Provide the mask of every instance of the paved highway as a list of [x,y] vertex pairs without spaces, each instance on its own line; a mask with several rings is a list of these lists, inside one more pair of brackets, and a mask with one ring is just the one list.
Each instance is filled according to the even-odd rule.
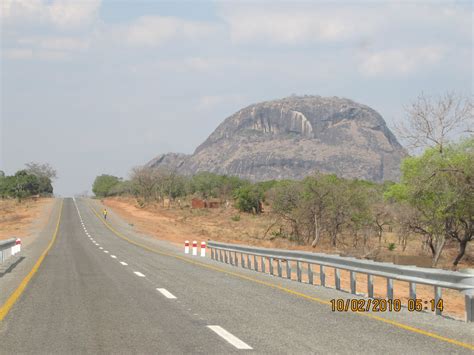
[[[345,293],[277,278],[215,262],[206,258],[184,256],[180,249],[135,233],[130,226],[109,212],[109,228],[93,210],[101,207],[97,201],[65,199],[62,208],[57,207],[45,235],[24,252],[27,257],[6,277],[0,277],[0,317],[5,316],[0,325],[0,353],[217,353],[224,354],[238,352],[277,353],[469,353],[474,350],[472,325],[427,314],[383,314],[367,316],[349,313],[333,313],[328,305],[317,301],[349,296]],[[55,240],[35,274],[27,274],[54,235],[55,220],[62,210]],[[24,291],[10,296],[25,276],[32,276]]]

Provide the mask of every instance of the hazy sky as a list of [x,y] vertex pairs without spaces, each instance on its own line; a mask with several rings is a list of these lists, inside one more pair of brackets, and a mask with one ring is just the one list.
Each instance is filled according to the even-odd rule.
[[347,97],[372,107],[382,114],[389,125],[403,118],[403,107],[422,92],[435,95],[451,90],[472,96],[473,50],[472,1],[371,2],[351,1],[258,2],[246,1],[206,2],[202,1],[24,0],[18,1],[0,0],[2,30],[1,61],[1,130],[0,169],[11,175],[28,161],[49,162],[58,170],[59,178],[54,184],[56,193],[67,195],[89,190],[96,174],[107,173],[126,177],[132,167],[146,162],[158,154],[171,151],[190,153],[228,116],[251,103],[298,94]]

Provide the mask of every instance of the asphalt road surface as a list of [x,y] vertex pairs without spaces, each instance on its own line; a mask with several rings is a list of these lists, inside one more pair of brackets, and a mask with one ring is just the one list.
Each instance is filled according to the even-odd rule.
[[[0,354],[25,353],[149,353],[215,353],[222,354],[242,352],[273,353],[393,353],[402,354],[473,353],[474,327],[470,324],[431,315],[406,313],[376,315],[387,321],[351,313],[334,313],[329,306],[300,296],[302,294],[326,300],[349,296],[342,292],[304,284],[218,263],[207,258],[185,256],[181,250],[162,242],[136,234],[126,223],[110,212],[108,223],[128,239],[146,245],[148,249],[133,244],[116,235],[90,208],[101,209],[97,201],[65,199],[56,240],[36,273],[0,325]],[[8,280],[0,277],[1,303],[11,292],[12,284],[21,282],[23,268],[30,265],[26,262],[8,275]],[[48,243],[54,233],[54,222],[48,229]],[[38,248],[46,246],[38,242]]]

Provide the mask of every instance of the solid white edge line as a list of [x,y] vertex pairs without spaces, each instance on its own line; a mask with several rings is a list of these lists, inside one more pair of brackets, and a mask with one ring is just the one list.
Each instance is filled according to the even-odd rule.
[[156,288],[157,292],[158,291],[167,298],[170,299],[176,299],[177,297],[172,294],[167,290],[163,288]]
[[121,261],[120,264],[124,265],[122,266],[126,266],[129,265],[125,262]]
[[145,275],[140,272],[136,271],[133,273],[140,277],[145,277]]
[[213,331],[222,338],[235,347],[235,348],[245,350],[252,350],[253,348],[221,327],[216,325],[208,325],[207,327]]

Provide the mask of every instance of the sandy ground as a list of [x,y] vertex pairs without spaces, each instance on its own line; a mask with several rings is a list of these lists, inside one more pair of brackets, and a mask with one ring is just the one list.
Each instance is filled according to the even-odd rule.
[[[150,205],[143,209],[137,206],[134,199],[124,198],[112,198],[101,201],[134,227],[137,231],[154,237],[158,239],[166,240],[178,246],[183,246],[185,240],[202,242],[211,239],[217,241],[286,249],[315,250],[305,246],[296,245],[283,239],[270,240],[270,235],[263,239],[265,232],[272,223],[272,216],[261,216],[257,217],[247,214],[240,214],[231,208],[230,209],[198,210],[173,208],[169,209],[156,205]],[[444,314],[463,319],[464,315],[464,296],[456,291],[443,289]],[[394,281],[394,297],[402,300],[402,304],[406,305],[409,294],[409,283]],[[417,285],[417,297],[429,302],[434,296],[434,291],[432,287]],[[374,277],[374,292],[377,297],[386,297],[386,279]],[[359,274],[357,278],[357,293],[367,293],[367,276]],[[341,287],[345,290],[350,290],[350,279],[349,272],[341,271]],[[334,287],[334,270],[326,267],[326,284]],[[322,244],[316,251],[320,252],[335,252]],[[315,284],[319,284],[319,268],[313,270]],[[292,265],[293,278],[296,278],[296,265]],[[303,280],[307,280],[306,271],[307,265],[304,266]],[[237,214],[241,218],[237,221],[233,219]],[[283,276],[285,276],[285,264],[283,264]],[[275,274],[277,265],[275,261]]]
[[42,198],[35,200],[26,200],[19,204],[16,200],[0,200],[0,240],[16,237],[26,240],[32,239],[45,226],[49,219],[54,203],[54,198]]

